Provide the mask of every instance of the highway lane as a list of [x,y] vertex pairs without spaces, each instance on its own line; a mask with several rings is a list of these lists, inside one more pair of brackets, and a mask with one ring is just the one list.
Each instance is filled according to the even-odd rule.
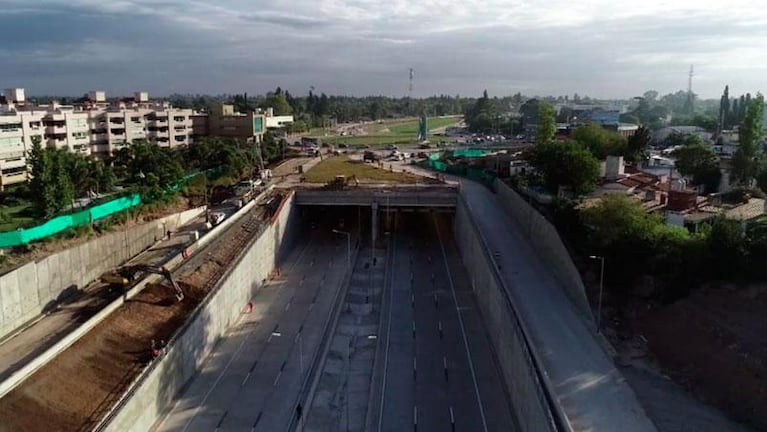
[[510,294],[530,332],[535,346],[540,354],[550,380],[569,420],[575,430],[613,431],[654,431],[655,427],[647,416],[630,387],[598,343],[592,330],[588,328],[546,266],[534,252],[518,225],[504,212],[494,194],[478,183],[463,180],[461,187],[470,209],[494,256]]
[[324,321],[328,319],[335,293],[339,288],[345,271],[345,243],[327,233],[314,232],[310,243],[296,247],[282,266],[282,276],[269,283],[253,297],[254,309],[235,324],[206,360],[202,370],[179,396],[173,410],[156,426],[158,431],[188,431],[239,430],[272,431],[284,429],[293,411],[293,403],[310,366],[308,362],[319,345]]
[[417,430],[424,431],[476,431],[507,431],[515,429],[507,396],[471,291],[471,286],[454,244],[448,221],[424,215],[413,221],[414,225],[394,237],[391,257],[393,268],[389,296],[383,301],[389,305],[384,311],[384,327],[389,330],[383,334],[382,359],[379,363],[384,369],[383,388],[374,389],[382,395],[373,430],[388,431]]

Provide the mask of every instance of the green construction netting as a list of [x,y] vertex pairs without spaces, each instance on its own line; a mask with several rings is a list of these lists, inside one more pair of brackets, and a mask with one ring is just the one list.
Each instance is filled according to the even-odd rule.
[[71,228],[88,225],[94,221],[98,220],[123,211],[138,205],[142,202],[139,194],[134,194],[129,196],[115,199],[108,202],[97,205],[86,210],[67,215],[58,216],[42,224],[32,228],[0,233],[0,248],[6,248],[29,244],[31,242],[49,237]]
[[[447,164],[439,160],[441,155],[438,153],[429,156],[426,162],[427,167],[439,172],[466,177],[484,184],[489,187],[491,187],[496,177],[494,173],[483,169],[462,164]],[[472,158],[481,157],[488,153],[486,150],[477,149],[453,150],[453,156],[462,156]]]

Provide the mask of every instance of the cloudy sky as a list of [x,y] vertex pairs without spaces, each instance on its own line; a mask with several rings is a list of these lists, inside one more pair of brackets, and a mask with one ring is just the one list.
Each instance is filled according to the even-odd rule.
[[319,93],[360,95],[379,94],[399,96],[407,94],[409,68],[415,68],[414,96],[449,94],[478,95],[485,87],[491,95],[509,95],[518,91],[530,95],[583,93],[598,97],[632,97],[652,88],[664,93],[686,88],[690,63],[695,65],[694,90],[703,97],[718,97],[726,83],[732,93],[767,91],[767,4],[762,0],[278,0],[0,0],[0,87],[25,87],[29,94],[80,95],[92,89],[103,89],[112,95],[125,95],[142,88],[157,96],[173,93],[261,93],[279,86],[304,95],[312,85]]

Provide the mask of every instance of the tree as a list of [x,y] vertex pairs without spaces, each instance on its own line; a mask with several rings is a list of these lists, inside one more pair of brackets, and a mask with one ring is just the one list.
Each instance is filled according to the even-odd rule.
[[636,163],[638,163],[647,159],[647,150],[651,144],[652,138],[650,131],[644,126],[640,126],[634,134],[627,141],[625,156],[627,160]]
[[723,93],[720,99],[719,118],[719,122],[720,130],[724,130],[729,128],[729,111],[730,107],[729,102],[729,87],[730,86],[726,85]]
[[489,98],[486,89],[482,97],[478,98],[474,104],[465,114],[465,120],[470,131],[474,132],[491,133],[495,125],[495,120],[500,114],[496,101]]
[[720,216],[711,225],[711,229],[707,239],[707,243],[711,256],[717,257],[717,266],[711,266],[710,271],[714,273],[713,277],[727,280],[738,279],[747,269],[745,234],[741,222]]
[[764,101],[763,96],[759,93],[751,102],[746,111],[742,125],[739,130],[739,145],[732,159],[732,178],[738,183],[742,185],[748,185],[756,175],[761,164],[761,142],[763,134],[763,127]]
[[644,99],[650,103],[651,103],[655,102],[657,98],[659,93],[657,91],[653,90],[649,90],[645,92],[644,91],[643,97]]
[[547,144],[553,142],[556,134],[555,111],[553,106],[545,102],[541,102],[538,107],[538,121],[537,125],[538,127],[535,141],[536,145]]
[[585,194],[593,190],[599,177],[599,163],[588,150],[573,142],[559,143],[548,141],[533,146],[527,152],[525,157],[529,162],[543,177],[546,187],[552,191],[557,191],[560,186],[570,188],[577,194]]
[[706,192],[713,192],[717,190],[721,177],[721,172],[719,168],[719,159],[712,149],[703,143],[697,135],[684,135],[685,140],[681,147],[674,151],[673,155],[676,159],[675,165],[681,174],[687,176],[691,177],[694,183],[704,186]]
[[32,137],[33,144],[29,156],[29,161],[31,169],[30,191],[35,206],[45,217],[49,217],[55,214],[61,207],[57,200],[56,192],[55,173],[55,157],[53,153],[50,149],[44,148],[40,145],[40,137]]
[[625,156],[627,149],[627,145],[626,138],[614,132],[606,130],[598,124],[594,123],[590,123],[576,129],[572,135],[572,139],[589,150],[597,159],[603,160],[608,156]]
[[276,93],[268,95],[262,105],[262,108],[272,108],[275,116],[289,115],[293,113],[293,109],[283,93]]

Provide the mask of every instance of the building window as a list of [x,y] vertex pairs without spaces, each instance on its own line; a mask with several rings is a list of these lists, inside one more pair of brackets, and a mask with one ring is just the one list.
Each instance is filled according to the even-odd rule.
[[0,131],[2,132],[6,132],[15,131],[22,128],[22,123],[7,123],[3,124],[0,124]]
[[174,121],[178,122],[182,122],[186,120],[187,119],[183,116],[174,116]]
[[25,173],[27,169],[25,165],[21,167],[17,167],[4,169],[2,171],[2,175],[7,176],[17,175],[20,174]]

